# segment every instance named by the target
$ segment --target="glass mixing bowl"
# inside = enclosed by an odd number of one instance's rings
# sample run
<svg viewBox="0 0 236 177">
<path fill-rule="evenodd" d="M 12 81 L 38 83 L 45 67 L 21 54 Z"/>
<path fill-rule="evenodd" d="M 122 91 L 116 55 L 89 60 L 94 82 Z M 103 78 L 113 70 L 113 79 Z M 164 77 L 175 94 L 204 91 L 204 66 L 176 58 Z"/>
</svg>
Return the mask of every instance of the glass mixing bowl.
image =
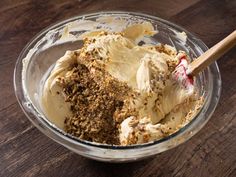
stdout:
<svg viewBox="0 0 236 177">
<path fill-rule="evenodd" d="M 83 156 L 101 161 L 116 162 L 121 162 L 132 161 L 145 158 L 162 152 L 177 146 L 186 141 L 199 131 L 207 122 L 214 111 L 219 100 L 221 88 L 221 79 L 217 63 L 214 63 L 196 77 L 196 83 L 199 90 L 199 94 L 203 96 L 205 100 L 203 107 L 190 123 L 185 126 L 175 133 L 165 138 L 144 144 L 127 146 L 115 146 L 96 143 L 81 140 L 68 134 L 57 127 L 47 119 L 40 105 L 40 92 L 42 89 L 45 73 L 52 68 L 58 58 L 64 55 L 66 50 L 72 50 L 80 48 L 82 43 L 79 37 L 82 33 L 93 30 L 98 30 L 104 28 L 108 30 L 119 30 L 123 27 L 130 24 L 142 21 L 146 21 L 151 22 L 158 33 L 152 37 L 146 38 L 145 42 L 154 44 L 161 43 L 175 46 L 177 50 L 184 50 L 192 58 L 196 58 L 209 48 L 199 39 L 184 29 L 172 23 L 154 16 L 139 13 L 129 12 L 121 12 L 113 11 L 111 12 L 101 12 L 74 17 L 51 26 L 41 32 L 28 43 L 21 53 L 16 64 L 14 74 L 14 85 L 16 96 L 21 107 L 31 122 L 43 133 L 60 144 L 77 153 Z M 65 40 L 61 39 L 61 34 L 68 30 L 68 23 L 70 28 L 70 36 Z M 184 31 L 187 35 L 186 43 L 180 39 L 177 34 Z"/>
</svg>

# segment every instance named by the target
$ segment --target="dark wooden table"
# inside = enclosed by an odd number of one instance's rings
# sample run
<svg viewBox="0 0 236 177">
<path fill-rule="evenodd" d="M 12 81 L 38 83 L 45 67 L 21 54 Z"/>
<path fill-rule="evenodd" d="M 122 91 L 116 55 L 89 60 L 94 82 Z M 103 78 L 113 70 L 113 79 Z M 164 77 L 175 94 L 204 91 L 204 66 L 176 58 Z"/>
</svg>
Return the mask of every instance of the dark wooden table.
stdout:
<svg viewBox="0 0 236 177">
<path fill-rule="evenodd" d="M 138 162 L 125 164 L 110 164 L 98 162 L 81 157 L 52 141 L 33 127 L 20 108 L 15 97 L 13 87 L 13 72 L 16 59 L 23 48 L 30 39 L 41 30 L 51 24 L 70 17 L 86 13 L 105 10 L 122 10 L 143 12 L 169 20 L 182 26 L 198 36 L 210 47 L 230 33 L 236 28 L 236 0 L 190 0 L 186 1 L 180 0 L 167 0 L 163 1 L 153 0 L 126 0 L 122 1 L 116 0 L 106 0 L 102 1 L 94 0 L 57 0 L 53 1 L 39 0 L 1 0 L 0 3 L 0 177 L 13 176 L 50 176 L 54 177 L 69 176 L 137 176 L 190 176 L 197 177 L 201 176 L 208 177 L 236 176 L 236 57 L 236 47 L 232 50 L 219 61 L 219 65 L 222 76 L 223 84 L 222 95 L 218 106 L 211 119 L 203 129 L 189 141 L 169 151 L 163 153 L 153 158 Z"/>
</svg>

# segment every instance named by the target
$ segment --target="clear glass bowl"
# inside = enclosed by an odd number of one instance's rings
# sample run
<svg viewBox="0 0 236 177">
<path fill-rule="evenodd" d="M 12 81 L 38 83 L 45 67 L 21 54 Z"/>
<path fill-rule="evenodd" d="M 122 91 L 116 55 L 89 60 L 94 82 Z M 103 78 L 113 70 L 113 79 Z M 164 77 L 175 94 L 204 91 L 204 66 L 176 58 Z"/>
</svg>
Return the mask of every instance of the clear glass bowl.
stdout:
<svg viewBox="0 0 236 177">
<path fill-rule="evenodd" d="M 60 40 L 61 34 L 65 29 L 65 25 L 72 22 L 81 22 L 81 19 L 96 22 L 92 23 L 80 24 L 81 28 L 71 32 L 76 36 L 89 30 L 93 27 L 97 29 L 103 28 L 104 21 L 97 22 L 97 18 L 110 17 L 114 19 L 121 19 L 127 24 L 134 23 L 138 21 L 148 21 L 152 23 L 155 29 L 159 31 L 156 35 L 148 39 L 148 43 L 159 43 L 174 45 L 177 49 L 186 51 L 192 58 L 196 58 L 209 48 L 199 39 L 184 29 L 172 23 L 154 16 L 139 13 L 129 12 L 121 12 L 113 11 L 111 12 L 102 12 L 74 17 L 51 26 L 41 32 L 28 43 L 21 53 L 16 64 L 14 74 L 14 85 L 16 96 L 21 107 L 31 122 L 43 133 L 60 144 L 77 153 L 83 156 L 101 161 L 116 162 L 123 162 L 132 161 L 145 158 L 162 152 L 177 146 L 186 141 L 199 131 L 207 122 L 214 111 L 219 100 L 221 88 L 221 80 L 218 67 L 215 62 L 210 66 L 196 78 L 196 83 L 199 89 L 199 94 L 205 97 L 205 101 L 203 107 L 190 123 L 172 135 L 160 140 L 139 145 L 123 146 L 115 146 L 96 143 L 81 140 L 66 133 L 50 122 L 44 114 L 40 105 L 40 91 L 43 85 L 42 81 L 45 76 L 45 72 L 55 64 L 56 60 L 64 54 L 66 50 L 71 50 L 80 48 L 82 44 L 80 40 L 73 39 L 65 41 Z M 184 31 L 188 37 L 185 44 L 175 34 Z M 114 20 L 109 24 L 119 28 L 121 24 L 117 24 Z"/>
</svg>

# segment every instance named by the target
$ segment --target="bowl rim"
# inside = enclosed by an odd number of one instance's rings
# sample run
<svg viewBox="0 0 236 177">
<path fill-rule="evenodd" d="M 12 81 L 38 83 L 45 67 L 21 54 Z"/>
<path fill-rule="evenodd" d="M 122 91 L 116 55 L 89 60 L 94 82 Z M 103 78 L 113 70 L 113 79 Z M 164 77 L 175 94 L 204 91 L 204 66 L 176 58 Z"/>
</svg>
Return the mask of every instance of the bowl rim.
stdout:
<svg viewBox="0 0 236 177">
<path fill-rule="evenodd" d="M 51 131 L 57 136 L 73 144 L 77 145 L 92 146 L 98 148 L 104 149 L 119 150 L 138 149 L 148 147 L 155 145 L 160 144 L 174 138 L 176 138 L 182 134 L 194 124 L 200 114 L 203 114 L 204 106 L 206 106 L 206 101 L 201 109 L 188 124 L 187 124 L 174 133 L 166 137 L 153 141 L 147 143 L 130 145 L 126 146 L 104 144 L 92 142 L 80 139 L 67 133 L 53 125 L 46 117 L 40 115 L 30 99 L 27 96 L 24 91 L 22 83 L 22 73 L 20 67 L 24 58 L 23 56 L 28 53 L 31 48 L 28 48 L 41 37 L 54 28 L 72 21 L 80 19 L 85 19 L 92 16 L 113 15 L 128 15 L 133 16 L 137 18 L 145 18 L 149 19 L 156 20 L 166 25 L 177 28 L 177 29 L 185 32 L 189 36 L 193 39 L 197 41 L 203 51 L 207 50 L 208 48 L 203 41 L 198 38 L 187 30 L 180 26 L 159 17 L 143 13 L 130 11 L 97 11 L 97 12 L 85 14 L 78 15 L 52 24 L 42 30 L 33 37 L 26 45 L 22 50 L 20 54 L 17 59 L 14 70 L 13 82 L 15 94 L 18 102 L 21 108 L 29 120 L 44 134 L 50 138 L 65 146 L 66 146 L 54 137 L 50 136 L 45 132 L 45 128 L 47 128 L 47 131 Z M 217 72 L 217 75 L 214 75 L 218 81 L 218 88 L 211 88 L 216 90 L 216 95 L 217 99 L 212 108 L 212 110 L 204 124 L 186 140 L 186 141 L 199 131 L 207 122 L 210 118 L 214 111 L 218 103 L 221 92 L 221 79 L 220 72 L 218 66 L 215 61 L 213 64 Z M 32 119 L 30 115 L 35 116 L 39 124 L 36 124 Z M 30 106 L 29 104 L 25 105 L 22 101 L 22 97 L 26 101 L 30 101 Z M 16 79 L 19 73 L 21 80 Z M 211 93 L 209 100 L 211 100 L 213 95 Z M 20 89 L 18 88 L 20 83 L 21 86 Z M 178 145 L 182 143 L 181 141 Z"/>
</svg>

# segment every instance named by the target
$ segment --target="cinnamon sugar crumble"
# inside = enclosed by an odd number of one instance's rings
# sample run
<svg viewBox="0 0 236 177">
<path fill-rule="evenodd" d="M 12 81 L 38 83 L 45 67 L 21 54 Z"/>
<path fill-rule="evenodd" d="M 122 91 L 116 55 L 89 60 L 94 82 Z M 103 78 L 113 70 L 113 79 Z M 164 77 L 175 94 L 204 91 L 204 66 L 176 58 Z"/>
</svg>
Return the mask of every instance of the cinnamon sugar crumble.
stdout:
<svg viewBox="0 0 236 177">
<path fill-rule="evenodd" d="M 65 122 L 65 131 L 75 136 L 85 140 L 102 143 L 109 144 L 119 144 L 119 135 L 118 128 L 119 124 L 127 117 L 136 111 L 129 110 L 125 105 L 124 101 L 132 92 L 130 88 L 126 84 L 116 80 L 107 73 L 100 68 L 93 68 L 93 73 L 83 64 L 79 64 L 74 66 L 65 77 L 60 77 L 58 80 L 59 84 L 63 87 L 63 92 L 66 97 L 65 101 L 71 103 L 71 110 L 73 114 L 71 117 L 66 117 Z"/>
</svg>

